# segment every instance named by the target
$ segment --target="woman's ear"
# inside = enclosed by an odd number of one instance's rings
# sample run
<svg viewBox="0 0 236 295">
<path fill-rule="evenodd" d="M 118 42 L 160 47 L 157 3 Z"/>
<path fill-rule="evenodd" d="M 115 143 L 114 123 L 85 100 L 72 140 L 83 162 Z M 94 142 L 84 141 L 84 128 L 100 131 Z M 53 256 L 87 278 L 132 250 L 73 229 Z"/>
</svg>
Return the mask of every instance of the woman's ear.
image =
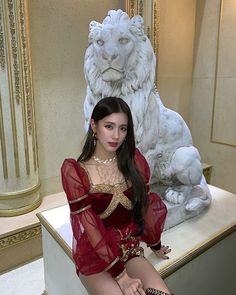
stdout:
<svg viewBox="0 0 236 295">
<path fill-rule="evenodd" d="M 91 118 L 90 125 L 93 131 L 93 133 L 96 133 L 96 125 L 93 118 L 92 120 Z"/>
</svg>

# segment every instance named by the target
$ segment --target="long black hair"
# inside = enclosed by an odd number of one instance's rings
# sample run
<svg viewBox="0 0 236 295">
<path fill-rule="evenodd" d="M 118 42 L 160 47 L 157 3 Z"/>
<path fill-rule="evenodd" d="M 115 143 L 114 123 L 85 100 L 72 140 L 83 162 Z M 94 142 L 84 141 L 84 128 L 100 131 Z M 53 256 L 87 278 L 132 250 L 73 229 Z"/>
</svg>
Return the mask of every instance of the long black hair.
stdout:
<svg viewBox="0 0 236 295">
<path fill-rule="evenodd" d="M 96 105 L 93 110 L 91 117 L 94 121 L 96 123 L 105 117 L 110 115 L 114 113 L 122 113 L 126 114 L 128 119 L 127 134 L 125 140 L 116 152 L 117 158 L 117 164 L 120 171 L 124 176 L 126 181 L 130 181 L 132 185 L 133 197 L 132 201 L 133 203 L 133 216 L 134 220 L 139 227 L 139 229 L 136 234 L 137 235 L 141 234 L 143 230 L 144 223 L 142 214 L 143 210 L 147 205 L 147 198 L 146 187 L 144 181 L 136 167 L 134 159 L 135 153 L 135 139 L 134 132 L 132 115 L 130 109 L 128 105 L 125 101 L 120 98 L 112 97 L 107 97 L 100 100 Z M 89 160 L 92 156 L 95 150 L 94 140 L 93 135 L 93 131 L 90 124 L 87 134 L 85 142 L 81 154 L 78 158 L 77 162 L 83 162 Z"/>
</svg>

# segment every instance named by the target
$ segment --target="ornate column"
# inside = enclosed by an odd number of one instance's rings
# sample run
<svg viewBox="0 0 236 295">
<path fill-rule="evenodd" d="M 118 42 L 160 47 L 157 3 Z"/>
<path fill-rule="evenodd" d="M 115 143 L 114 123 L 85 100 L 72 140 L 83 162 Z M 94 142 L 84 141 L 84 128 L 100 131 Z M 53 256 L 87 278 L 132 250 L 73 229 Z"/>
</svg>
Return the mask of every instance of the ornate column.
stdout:
<svg viewBox="0 0 236 295">
<path fill-rule="evenodd" d="M 35 118 L 34 103 L 31 70 L 28 13 L 27 8 L 28 3 L 27 0 L 1 0 L 0 3 L 0 143 L 0 216 L 10 216 L 22 214 L 31 211 L 41 204 L 41 198 L 39 192 L 40 183 L 39 181 L 37 148 Z"/>
</svg>

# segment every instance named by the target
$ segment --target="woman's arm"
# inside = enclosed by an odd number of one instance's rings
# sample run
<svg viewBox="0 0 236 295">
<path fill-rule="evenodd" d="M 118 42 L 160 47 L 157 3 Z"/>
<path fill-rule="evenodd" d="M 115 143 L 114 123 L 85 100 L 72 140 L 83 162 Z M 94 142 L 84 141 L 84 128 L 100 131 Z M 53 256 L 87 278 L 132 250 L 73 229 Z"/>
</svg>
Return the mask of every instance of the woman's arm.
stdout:
<svg viewBox="0 0 236 295">
<path fill-rule="evenodd" d="M 91 208 L 91 195 L 89 194 L 90 184 L 86 173 L 78 164 L 75 160 L 70 159 L 64 161 L 61 169 L 62 181 L 63 187 L 67 196 L 70 209 L 71 224 L 73 233 L 73 237 L 72 252 L 77 271 L 83 273 L 85 276 L 103 271 L 108 271 L 114 278 L 124 270 L 124 265 L 119 259 L 119 249 L 120 233 L 115 229 L 106 230 L 100 218 L 94 212 Z"/>
</svg>

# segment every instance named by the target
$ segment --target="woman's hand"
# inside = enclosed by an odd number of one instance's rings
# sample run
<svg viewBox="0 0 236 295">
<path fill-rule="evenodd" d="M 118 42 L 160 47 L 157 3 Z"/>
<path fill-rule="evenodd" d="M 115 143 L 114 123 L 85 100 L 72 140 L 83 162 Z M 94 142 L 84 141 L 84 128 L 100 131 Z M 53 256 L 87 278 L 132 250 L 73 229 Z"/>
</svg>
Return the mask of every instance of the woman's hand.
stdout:
<svg viewBox="0 0 236 295">
<path fill-rule="evenodd" d="M 170 246 L 166 246 L 162 245 L 160 249 L 153 252 L 160 258 L 165 259 L 169 259 L 169 257 L 165 254 L 169 254 L 171 251 L 172 250 L 168 247 Z"/>
<path fill-rule="evenodd" d="M 121 290 L 124 295 L 145 295 L 146 293 L 144 292 L 142 283 L 140 279 L 136 279 L 129 277 L 126 271 L 122 275 L 117 281 L 118 284 Z"/>
</svg>

